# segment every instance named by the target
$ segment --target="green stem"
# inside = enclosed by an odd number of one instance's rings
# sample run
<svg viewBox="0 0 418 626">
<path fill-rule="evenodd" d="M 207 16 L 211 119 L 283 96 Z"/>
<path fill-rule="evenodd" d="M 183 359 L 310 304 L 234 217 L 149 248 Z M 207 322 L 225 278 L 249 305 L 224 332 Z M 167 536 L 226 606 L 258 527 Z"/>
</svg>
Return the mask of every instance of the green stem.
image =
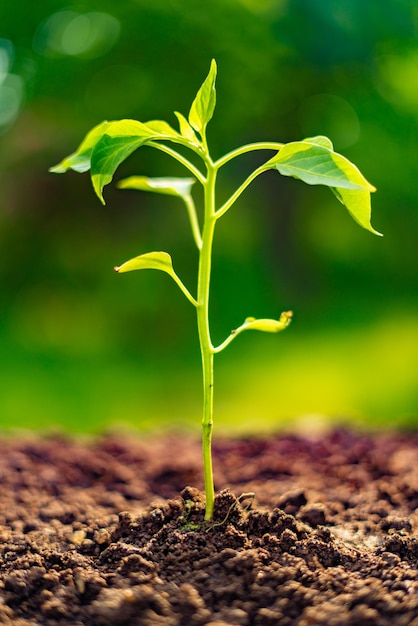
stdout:
<svg viewBox="0 0 418 626">
<path fill-rule="evenodd" d="M 204 470 L 204 479 L 206 498 L 205 520 L 209 521 L 213 518 L 214 504 L 214 489 L 211 446 L 213 422 L 214 360 L 214 351 L 211 340 L 209 322 L 209 295 L 211 268 L 211 259 L 214 230 L 216 222 L 215 211 L 215 185 L 217 171 L 208 157 L 207 162 L 207 179 L 204 189 L 204 195 L 205 215 L 200 254 L 198 275 L 197 320 L 202 363 L 203 379 L 203 392 L 202 447 Z"/>
<path fill-rule="evenodd" d="M 247 144 L 231 151 L 219 159 L 213 165 L 218 169 L 220 168 L 233 159 L 243 154 L 256 150 L 272 150 L 279 151 L 284 145 L 283 143 L 275 142 L 257 142 L 255 143 Z"/>
<path fill-rule="evenodd" d="M 217 170 L 233 159 L 241 155 L 257 150 L 273 150 L 278 151 L 283 147 L 284 143 L 270 142 L 259 142 L 257 143 L 248 144 L 232 151 L 214 163 Z M 255 178 L 269 168 L 265 167 L 266 164 L 263 164 L 252 173 L 242 184 L 236 191 L 224 204 L 216 213 L 216 217 L 218 218 L 225 214 L 243 192 Z"/>
<path fill-rule="evenodd" d="M 180 289 L 189 301 L 196 307 L 198 306 L 198 302 L 196 300 L 189 291 L 182 281 L 174 271 L 171 275 L 173 279 L 179 287 Z"/>
<path fill-rule="evenodd" d="M 202 246 L 202 238 L 199 223 L 196 212 L 196 208 L 192 197 L 189 193 L 188 195 L 182 197 L 187 209 L 188 214 L 192 232 L 197 248 L 200 250 Z"/>
<path fill-rule="evenodd" d="M 158 149 L 163 152 L 173 157 L 191 172 L 202 185 L 205 185 L 206 181 L 205 177 L 199 169 L 195 166 L 185 157 L 170 147 L 164 144 L 158 142 L 151 141 L 147 145 L 154 148 Z"/>
<path fill-rule="evenodd" d="M 222 351 L 234 340 L 238 333 L 234 331 L 219 345 L 213 349 L 214 354 L 216 354 Z"/>
<path fill-rule="evenodd" d="M 266 165 L 264 164 L 256 169 L 240 186 L 224 204 L 220 209 L 216 211 L 216 218 L 218 218 L 225 214 L 231 207 L 243 192 L 255 178 L 268 169 L 264 166 Z"/>
</svg>

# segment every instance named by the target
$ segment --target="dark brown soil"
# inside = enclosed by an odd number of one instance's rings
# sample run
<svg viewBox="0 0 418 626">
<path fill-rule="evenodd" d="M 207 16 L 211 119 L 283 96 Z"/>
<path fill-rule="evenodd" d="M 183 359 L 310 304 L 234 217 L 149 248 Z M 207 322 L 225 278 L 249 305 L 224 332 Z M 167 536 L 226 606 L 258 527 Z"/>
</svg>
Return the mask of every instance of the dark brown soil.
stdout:
<svg viewBox="0 0 418 626">
<path fill-rule="evenodd" d="M 0 443 L 0 624 L 28 625 L 169 626 L 418 626 L 418 435 L 396 435 L 364 436 L 338 431 L 314 440 L 289 435 L 264 439 L 225 440 L 214 443 L 217 495 L 215 521 L 204 527 L 201 462 L 199 441 L 188 436 L 145 439 L 107 437 L 84 444 L 61 438 L 19 441 L 3 439 Z"/>
</svg>

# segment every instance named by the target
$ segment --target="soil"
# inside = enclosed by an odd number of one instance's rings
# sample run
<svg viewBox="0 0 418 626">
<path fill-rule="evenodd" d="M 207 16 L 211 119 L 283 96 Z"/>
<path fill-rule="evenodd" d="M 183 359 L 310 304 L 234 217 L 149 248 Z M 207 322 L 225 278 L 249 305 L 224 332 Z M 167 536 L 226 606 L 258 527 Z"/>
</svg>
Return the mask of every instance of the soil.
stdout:
<svg viewBox="0 0 418 626">
<path fill-rule="evenodd" d="M 216 440 L 214 449 L 217 495 L 214 521 L 203 525 L 204 501 L 199 440 L 189 435 L 146 438 L 109 436 L 82 442 L 60 437 L 0 441 L 0 624 L 19 626 L 91 625 L 112 626 L 418 626 L 418 434 L 367 435 L 338 431 L 315 438 L 285 435 L 268 438 Z"/>
</svg>

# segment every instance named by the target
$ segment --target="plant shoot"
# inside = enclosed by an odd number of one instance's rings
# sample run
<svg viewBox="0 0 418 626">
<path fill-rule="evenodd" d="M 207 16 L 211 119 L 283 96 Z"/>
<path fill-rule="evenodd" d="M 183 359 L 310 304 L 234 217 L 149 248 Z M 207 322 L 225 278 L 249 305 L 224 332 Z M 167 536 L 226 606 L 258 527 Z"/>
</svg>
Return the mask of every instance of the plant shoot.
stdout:
<svg viewBox="0 0 418 626">
<path fill-rule="evenodd" d="M 217 222 L 231 208 L 254 179 L 268 170 L 275 170 L 282 175 L 296 178 L 310 185 L 326 185 L 359 225 L 375 234 L 380 234 L 372 228 L 370 192 L 376 191 L 353 163 L 334 151 L 332 143 L 327 137 L 317 136 L 289 143 L 261 142 L 244 145 L 215 160 L 211 156 L 207 140 L 207 126 L 214 113 L 216 101 L 215 83 L 217 68 L 213 59 L 209 72 L 193 101 L 187 118 L 180 113 L 174 112 L 178 122 L 178 131 L 165 121 L 153 120 L 145 123 L 128 119 L 102 122 L 88 133 L 77 150 L 50 170 L 56 173 L 63 173 L 70 169 L 80 172 L 90 171 L 94 190 L 104 205 L 103 188 L 111 182 L 119 165 L 140 147 L 146 145 L 166 153 L 181 164 L 187 172 L 186 178 L 150 178 L 143 176 L 133 176 L 119 182 L 118 187 L 175 196 L 184 203 L 199 256 L 196 291 L 191 293 L 175 271 L 169 253 L 161 251 L 147 252 L 127 261 L 114 269 L 119 273 L 148 269 L 160 270 L 170 275 L 196 311 L 203 377 L 203 396 L 202 441 L 206 503 L 205 520 L 209 521 L 213 518 L 214 498 L 211 445 L 213 422 L 214 356 L 223 350 L 242 332 L 252 330 L 276 333 L 288 327 L 292 317 L 292 311 L 283 311 L 278 319 L 256 319 L 248 316 L 220 345 L 213 345 L 210 330 L 209 307 L 212 249 Z M 232 160 L 252 151 L 270 151 L 269 158 L 252 172 L 222 205 L 218 205 L 216 198 L 217 179 L 219 171 Z M 193 187 L 196 183 L 203 187 L 203 218 L 200 223 L 192 193 Z M 189 150 L 199 157 L 201 166 L 197 167 L 183 154 Z"/>
</svg>

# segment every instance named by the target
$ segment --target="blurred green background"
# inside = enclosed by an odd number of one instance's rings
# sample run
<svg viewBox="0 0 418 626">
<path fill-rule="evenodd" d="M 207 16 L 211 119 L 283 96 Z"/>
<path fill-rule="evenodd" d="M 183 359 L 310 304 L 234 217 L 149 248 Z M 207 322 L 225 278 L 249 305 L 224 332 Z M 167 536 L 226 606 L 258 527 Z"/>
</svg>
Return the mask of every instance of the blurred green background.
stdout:
<svg viewBox="0 0 418 626">
<path fill-rule="evenodd" d="M 246 316 L 277 317 L 282 310 L 294 309 L 294 322 L 284 334 L 246 333 L 217 359 L 216 428 L 225 432 L 267 431 L 282 428 L 314 429 L 330 420 L 361 426 L 415 427 L 418 422 L 418 276 L 417 237 L 418 5 L 412 0 L 320 0 L 152 0 L 21 1 L 0 3 L 0 427 L 95 431 L 114 426 L 149 430 L 160 426 L 200 428 L 201 379 L 194 311 L 168 276 L 155 272 L 117 276 L 112 267 L 142 252 L 161 248 L 172 254 L 177 271 L 191 289 L 196 277 L 196 256 L 183 207 L 176 199 L 107 188 L 105 208 L 94 197 L 88 174 L 51 175 L 47 169 L 76 148 L 86 131 L 105 118 L 165 119 L 174 124 L 174 109 L 186 114 L 214 56 L 218 63 L 217 108 L 208 132 L 214 158 L 248 141 L 294 141 L 315 134 L 326 134 L 379 190 L 373 197 L 373 226 L 386 236 L 380 239 L 359 228 L 327 189 L 310 187 L 270 172 L 257 180 L 219 224 L 213 271 L 212 311 L 214 341 L 221 342 Z M 184 174 L 165 155 L 144 147 L 127 160 L 116 177 L 138 174 L 156 176 Z M 266 155 L 261 153 L 236 160 L 224 173 L 220 195 L 228 195 Z"/>
</svg>

